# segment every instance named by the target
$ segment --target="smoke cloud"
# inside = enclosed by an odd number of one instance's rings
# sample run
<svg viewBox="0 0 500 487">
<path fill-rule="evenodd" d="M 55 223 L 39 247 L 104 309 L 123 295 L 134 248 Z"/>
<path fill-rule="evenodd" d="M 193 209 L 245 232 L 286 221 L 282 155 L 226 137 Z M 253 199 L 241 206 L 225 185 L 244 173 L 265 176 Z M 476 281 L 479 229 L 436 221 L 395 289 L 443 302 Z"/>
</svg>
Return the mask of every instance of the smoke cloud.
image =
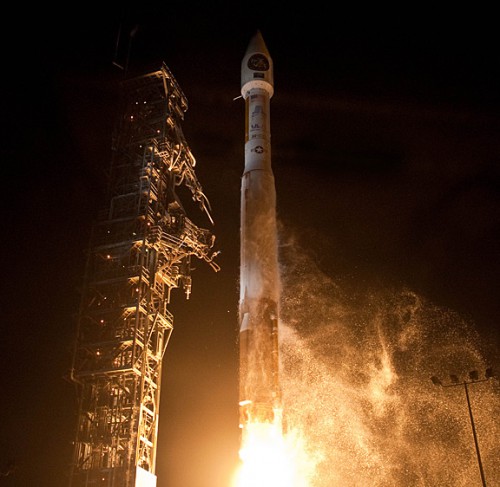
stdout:
<svg viewBox="0 0 500 487">
<path fill-rule="evenodd" d="M 285 419 L 288 429 L 301 436 L 305 451 L 316 466 L 310 480 L 310 487 L 354 487 L 433 486 L 468 487 L 479 484 L 480 478 L 463 386 L 444 388 L 434 386 L 429 378 L 435 374 L 445 380 L 451 372 L 465 381 L 469 370 L 484 371 L 487 366 L 480 352 L 480 339 L 473 326 L 451 310 L 439 308 L 410 290 L 380 289 L 356 293 L 324 274 L 306 254 L 290 239 L 282 239 L 281 254 L 282 291 L 280 336 L 281 384 L 283 389 Z M 470 385 L 469 389 L 484 470 L 488 485 L 499 485 L 500 466 L 497 460 L 500 456 L 499 388 L 497 379 Z"/>
</svg>

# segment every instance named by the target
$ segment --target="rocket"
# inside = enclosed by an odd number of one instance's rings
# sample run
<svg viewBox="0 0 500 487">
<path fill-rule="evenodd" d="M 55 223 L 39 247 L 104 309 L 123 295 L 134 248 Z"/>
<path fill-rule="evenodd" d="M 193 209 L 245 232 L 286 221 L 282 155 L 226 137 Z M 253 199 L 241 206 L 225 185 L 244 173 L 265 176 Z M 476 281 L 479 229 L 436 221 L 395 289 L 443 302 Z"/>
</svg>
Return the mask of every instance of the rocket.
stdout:
<svg viewBox="0 0 500 487">
<path fill-rule="evenodd" d="M 280 288 L 277 236 L 275 183 L 271 165 L 270 100 L 274 92 L 273 63 L 261 33 L 257 32 L 250 42 L 242 61 L 241 72 L 241 94 L 245 101 L 245 164 L 241 186 L 240 259 L 239 320 L 240 324 L 239 341 L 240 370 L 239 385 L 240 428 L 244 430 L 246 425 L 257 422 L 281 425 L 281 395 L 279 379 L 278 321 Z"/>
</svg>

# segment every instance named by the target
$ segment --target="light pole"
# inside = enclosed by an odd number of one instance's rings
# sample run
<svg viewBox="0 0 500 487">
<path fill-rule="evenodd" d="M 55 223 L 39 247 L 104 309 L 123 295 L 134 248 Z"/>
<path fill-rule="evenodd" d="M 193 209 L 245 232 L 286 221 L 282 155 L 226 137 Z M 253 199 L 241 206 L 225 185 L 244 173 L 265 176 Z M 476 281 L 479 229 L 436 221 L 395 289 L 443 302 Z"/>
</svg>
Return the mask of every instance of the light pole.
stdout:
<svg viewBox="0 0 500 487">
<path fill-rule="evenodd" d="M 494 376 L 492 367 L 485 370 L 485 377 L 480 379 L 477 371 L 475 370 L 469 372 L 469 381 L 465 380 L 461 382 L 460 381 L 457 375 L 450 374 L 451 384 L 443 384 L 441 380 L 436 376 L 432 376 L 431 379 L 434 385 L 445 387 L 464 386 L 467 403 L 471 425 L 477 457 L 478 464 L 483 487 L 487 487 L 484 474 L 477 437 L 470 401 L 468 387 L 469 384 L 486 381 Z"/>
</svg>

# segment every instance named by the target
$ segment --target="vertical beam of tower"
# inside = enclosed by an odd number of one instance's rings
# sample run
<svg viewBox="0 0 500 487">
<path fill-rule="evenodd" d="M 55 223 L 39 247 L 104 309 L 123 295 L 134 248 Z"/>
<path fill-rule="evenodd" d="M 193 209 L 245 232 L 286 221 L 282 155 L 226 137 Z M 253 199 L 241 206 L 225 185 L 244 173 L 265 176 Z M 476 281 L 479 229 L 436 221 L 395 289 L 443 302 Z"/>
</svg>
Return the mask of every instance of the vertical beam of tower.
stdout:
<svg viewBox="0 0 500 487">
<path fill-rule="evenodd" d="M 240 329 L 240 424 L 244 437 L 246 425 L 254 422 L 281 424 L 281 394 L 279 385 L 278 322 L 280 287 L 278 265 L 275 184 L 271 166 L 270 99 L 274 93 L 273 63 L 261 34 L 259 31 L 252 39 L 243 58 L 241 70 L 241 93 L 245 101 L 245 166 L 242 178 L 241 195 L 240 288 L 239 307 Z"/>
<path fill-rule="evenodd" d="M 176 190 L 184 186 L 209 218 L 208 203 L 194 172 L 195 160 L 185 141 L 180 125 L 187 107 L 187 100 L 168 68 L 164 65 L 157 71 L 125 81 L 122 87 L 123 102 L 118 133 L 114 141 L 114 153 L 111 167 L 109 207 L 100 216 L 93 229 L 78 321 L 78 329 L 71 375 L 78 388 L 79 410 L 70 485 L 76 487 L 155 487 L 156 456 L 163 357 L 173 329 L 173 317 L 167 308 L 172 288 L 183 287 L 188 298 L 191 291 L 190 261 L 192 256 L 204 260 L 217 270 L 213 248 L 215 238 L 208 230 L 200 229 L 188 218 Z"/>
</svg>

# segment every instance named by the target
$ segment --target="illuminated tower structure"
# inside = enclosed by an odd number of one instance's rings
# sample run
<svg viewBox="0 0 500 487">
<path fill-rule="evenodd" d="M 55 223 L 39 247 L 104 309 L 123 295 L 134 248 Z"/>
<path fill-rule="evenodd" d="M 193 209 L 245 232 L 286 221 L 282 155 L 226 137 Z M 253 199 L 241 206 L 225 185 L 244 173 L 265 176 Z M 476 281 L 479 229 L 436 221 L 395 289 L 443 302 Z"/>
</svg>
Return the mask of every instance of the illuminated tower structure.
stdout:
<svg viewBox="0 0 500 487">
<path fill-rule="evenodd" d="M 152 487 L 156 485 L 156 456 L 163 357 L 173 329 L 173 317 L 167 308 L 172 289 L 182 287 L 188 298 L 191 291 L 190 262 L 192 256 L 208 262 L 216 272 L 219 266 L 215 263 L 214 236 L 210 231 L 197 227 L 187 216 L 178 194 L 183 190 L 197 203 L 211 221 L 208 202 L 194 172 L 195 160 L 184 138 L 180 125 L 188 106 L 187 100 L 167 66 L 163 65 L 159 70 L 124 81 L 122 87 L 122 110 L 114 143 L 109 183 L 109 206 L 99 217 L 93 229 L 78 321 L 78 328 L 71 377 L 78 387 L 79 406 L 70 485 L 74 487 Z"/>
</svg>

